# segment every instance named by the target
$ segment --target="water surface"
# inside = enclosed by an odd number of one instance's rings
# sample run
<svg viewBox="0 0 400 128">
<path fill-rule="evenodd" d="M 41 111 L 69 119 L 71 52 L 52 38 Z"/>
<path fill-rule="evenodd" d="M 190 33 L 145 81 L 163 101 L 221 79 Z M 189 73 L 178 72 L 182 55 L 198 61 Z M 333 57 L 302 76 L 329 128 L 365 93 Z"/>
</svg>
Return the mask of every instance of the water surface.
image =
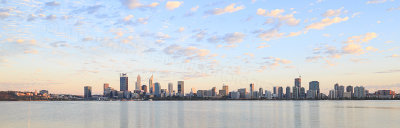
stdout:
<svg viewBox="0 0 400 128">
<path fill-rule="evenodd" d="M 313 127 L 378 127 L 383 128 L 400 126 L 400 101 L 75 101 L 38 101 L 34 102 L 24 101 L 11 101 L 9 102 L 0 102 L 0 128 L 56 128 L 113 128 L 118 127 L 122 128 L 141 127 L 169 127 L 173 128 L 182 127 L 250 127 L 302 127 L 306 128 Z"/>
</svg>

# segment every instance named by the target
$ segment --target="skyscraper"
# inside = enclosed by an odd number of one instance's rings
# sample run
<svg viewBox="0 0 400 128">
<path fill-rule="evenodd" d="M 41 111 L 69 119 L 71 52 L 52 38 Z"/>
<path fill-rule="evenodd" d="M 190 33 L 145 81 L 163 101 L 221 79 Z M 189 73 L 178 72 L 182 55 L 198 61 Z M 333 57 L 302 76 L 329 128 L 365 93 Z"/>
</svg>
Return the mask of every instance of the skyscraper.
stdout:
<svg viewBox="0 0 400 128">
<path fill-rule="evenodd" d="M 84 86 L 84 98 L 87 99 L 92 97 L 92 87 L 90 86 Z"/>
<path fill-rule="evenodd" d="M 144 92 L 144 93 L 148 93 L 148 90 L 146 85 L 144 85 L 143 84 L 142 89 Z"/>
<path fill-rule="evenodd" d="M 260 99 L 262 97 L 264 97 L 264 89 L 263 88 L 259 88 L 259 95 Z"/>
<path fill-rule="evenodd" d="M 254 87 L 254 83 L 251 83 L 250 86 L 250 98 L 254 98 L 256 97 L 253 97 Z"/>
<path fill-rule="evenodd" d="M 184 96 L 184 81 L 178 81 L 178 92 L 180 96 Z"/>
<path fill-rule="evenodd" d="M 352 98 L 353 96 L 353 86 L 350 85 L 346 87 L 346 92 L 350 92 Z"/>
<path fill-rule="evenodd" d="M 216 87 L 212 87 L 211 91 L 211 93 L 212 91 L 211 96 L 216 96 Z"/>
<path fill-rule="evenodd" d="M 128 77 L 126 73 L 121 73 L 120 76 L 120 91 L 128 91 Z"/>
<path fill-rule="evenodd" d="M 140 90 L 141 82 L 141 78 L 139 74 L 137 77 L 137 79 L 135 89 L 136 90 Z"/>
<path fill-rule="evenodd" d="M 168 83 L 168 95 L 171 96 L 173 95 L 173 83 Z"/>
<path fill-rule="evenodd" d="M 291 99 L 291 95 L 290 86 L 287 86 L 286 89 L 286 99 Z"/>
<path fill-rule="evenodd" d="M 153 94 L 155 90 L 154 87 L 153 79 L 153 75 L 152 75 L 149 80 L 149 93 L 152 94 Z"/>
<path fill-rule="evenodd" d="M 300 94 L 301 84 L 301 77 L 297 78 L 295 78 L 295 82 L 294 82 L 296 89 L 297 90 L 293 89 L 293 97 L 300 98 Z"/>
<path fill-rule="evenodd" d="M 109 84 L 108 83 L 104 83 L 103 88 L 103 96 L 107 95 L 106 94 L 107 88 L 108 90 Z"/>
<path fill-rule="evenodd" d="M 301 78 L 295 78 L 295 85 L 297 88 L 301 88 Z"/>
<path fill-rule="evenodd" d="M 161 93 L 161 87 L 160 83 L 156 82 L 155 81 L 154 88 L 154 96 L 155 96 L 159 97 Z"/>
<path fill-rule="evenodd" d="M 281 99 L 283 98 L 283 89 L 280 85 L 280 87 L 278 87 L 278 98 Z"/>
<path fill-rule="evenodd" d="M 228 85 L 223 85 L 222 90 L 224 90 L 224 94 L 222 95 L 227 96 L 229 92 L 229 90 Z M 221 94 L 220 93 L 220 95 L 221 95 Z"/>
<path fill-rule="evenodd" d="M 294 99 L 298 99 L 299 97 L 299 91 L 300 89 L 295 86 L 293 86 L 293 91 L 292 98 Z"/>
<path fill-rule="evenodd" d="M 317 92 L 318 95 L 320 93 L 319 82 L 317 81 L 312 81 L 310 82 L 309 83 L 309 90 L 313 90 Z"/>
</svg>

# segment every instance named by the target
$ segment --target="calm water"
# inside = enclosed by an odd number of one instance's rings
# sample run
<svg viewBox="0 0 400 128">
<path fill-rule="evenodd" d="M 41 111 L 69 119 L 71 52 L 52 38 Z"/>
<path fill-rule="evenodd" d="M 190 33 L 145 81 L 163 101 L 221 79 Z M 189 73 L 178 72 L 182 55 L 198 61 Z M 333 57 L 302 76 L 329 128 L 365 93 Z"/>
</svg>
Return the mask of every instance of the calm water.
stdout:
<svg viewBox="0 0 400 128">
<path fill-rule="evenodd" d="M 303 127 L 307 128 L 312 127 L 353 127 L 357 128 L 366 127 L 377 127 L 381 128 L 396 127 L 400 127 L 400 101 L 152 101 L 134 102 L 130 101 L 90 102 L 74 102 L 68 101 L 66 102 L 0 102 L 0 128 L 57 128 L 114 128 L 119 127 L 123 128 L 144 127 L 170 127 L 174 128 L 179 127 Z"/>
</svg>

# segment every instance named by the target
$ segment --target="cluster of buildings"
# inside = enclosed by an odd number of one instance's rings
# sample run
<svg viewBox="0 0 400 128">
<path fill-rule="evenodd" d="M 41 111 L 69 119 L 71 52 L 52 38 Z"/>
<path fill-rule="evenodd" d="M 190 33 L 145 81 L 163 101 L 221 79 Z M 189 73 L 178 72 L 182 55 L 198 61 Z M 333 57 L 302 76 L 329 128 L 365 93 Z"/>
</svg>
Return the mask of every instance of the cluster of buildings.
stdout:
<svg viewBox="0 0 400 128">
<path fill-rule="evenodd" d="M 247 88 L 240 88 L 229 92 L 229 86 L 224 84 L 221 90 L 217 90 L 216 86 L 210 89 L 202 90 L 197 90 L 193 87 L 189 93 L 185 93 L 184 88 L 184 81 L 177 81 L 177 91 L 174 90 L 173 83 L 168 83 L 168 88 L 166 89 L 161 88 L 161 84 L 158 82 L 154 82 L 153 75 L 149 79 L 148 85 L 142 85 L 140 75 L 137 76 L 137 80 L 135 83 L 135 88 L 130 91 L 128 87 L 128 77 L 126 73 L 120 73 L 120 90 L 113 89 L 108 83 L 104 83 L 103 88 L 103 95 L 92 96 L 92 86 L 84 86 L 84 99 L 89 100 L 96 100 L 129 99 L 195 99 L 254 99 L 289 100 L 324 100 L 331 99 L 329 100 L 372 99 L 391 99 L 400 98 L 400 95 L 391 90 L 379 90 L 373 93 L 371 93 L 362 86 L 346 86 L 335 84 L 333 90 L 330 90 L 328 95 L 320 92 L 319 81 L 310 81 L 307 90 L 301 84 L 301 77 L 294 79 L 294 86 L 289 86 L 285 87 L 279 86 L 275 86 L 272 91 L 262 89 L 264 88 L 255 89 L 255 83 L 250 83 L 248 91 Z"/>
</svg>

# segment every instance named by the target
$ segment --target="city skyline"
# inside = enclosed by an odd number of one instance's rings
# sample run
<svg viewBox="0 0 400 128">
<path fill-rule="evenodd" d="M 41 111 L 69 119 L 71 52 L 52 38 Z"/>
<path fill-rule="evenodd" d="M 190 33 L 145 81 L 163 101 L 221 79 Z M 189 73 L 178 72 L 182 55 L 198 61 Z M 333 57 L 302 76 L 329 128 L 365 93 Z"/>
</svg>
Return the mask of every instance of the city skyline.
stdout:
<svg viewBox="0 0 400 128">
<path fill-rule="evenodd" d="M 192 88 L 205 89 L 215 87 L 219 90 L 225 83 L 232 90 L 249 87 L 249 83 L 254 83 L 255 91 L 261 88 L 272 91 L 273 87 L 283 86 L 284 93 L 287 86 L 293 87 L 293 78 L 302 77 L 301 87 L 308 87 L 308 82 L 319 81 L 319 90 L 327 95 L 335 83 L 366 87 L 370 90 L 390 89 L 400 93 L 400 45 L 398 36 L 400 13 L 400 2 L 396 0 L 336 1 L 324 0 L 294 1 L 267 1 L 263 0 L 241 1 L 156 1 L 130 0 L 108 1 L 60 1 L 48 0 L 44 1 L 2 0 L 0 4 L 0 23 L 3 25 L 0 30 L 0 91 L 15 90 L 29 91 L 45 89 L 58 94 L 82 94 L 82 86 L 92 86 L 93 94 L 102 94 L 104 82 L 118 90 L 122 87 L 118 74 L 125 71 L 131 79 L 126 79 L 127 90 L 133 90 L 146 85 L 147 91 L 154 91 L 156 86 L 147 84 L 154 73 L 154 83 L 158 82 L 164 90 L 172 81 L 174 89 L 178 88 L 177 81 L 184 81 L 184 92 L 189 93 Z M 136 83 L 137 78 L 141 81 Z"/>
</svg>

